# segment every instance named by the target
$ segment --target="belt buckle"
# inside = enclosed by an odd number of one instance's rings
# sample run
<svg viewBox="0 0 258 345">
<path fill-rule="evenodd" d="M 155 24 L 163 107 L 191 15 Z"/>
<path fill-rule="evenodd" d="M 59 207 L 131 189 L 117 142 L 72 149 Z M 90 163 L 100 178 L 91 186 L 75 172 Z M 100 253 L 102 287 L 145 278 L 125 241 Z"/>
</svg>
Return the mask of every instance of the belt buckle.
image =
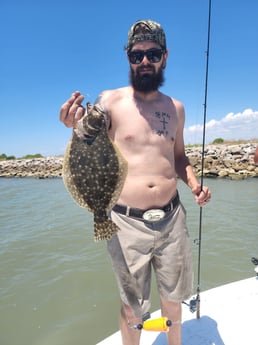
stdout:
<svg viewBox="0 0 258 345">
<path fill-rule="evenodd" d="M 143 219 L 150 222 L 156 222 L 164 218 L 165 216 L 165 212 L 161 209 L 152 209 L 145 211 L 143 214 Z"/>
</svg>

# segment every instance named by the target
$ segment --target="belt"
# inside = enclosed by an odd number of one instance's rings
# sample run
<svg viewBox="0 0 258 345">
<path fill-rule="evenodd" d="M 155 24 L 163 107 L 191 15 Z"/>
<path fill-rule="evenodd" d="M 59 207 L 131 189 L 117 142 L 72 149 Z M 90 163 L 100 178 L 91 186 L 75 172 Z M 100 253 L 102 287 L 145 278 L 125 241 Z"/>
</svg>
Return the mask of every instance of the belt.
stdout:
<svg viewBox="0 0 258 345">
<path fill-rule="evenodd" d="M 167 204 L 164 206 L 160 208 L 147 209 L 143 210 L 138 208 L 132 208 L 128 206 L 117 204 L 113 207 L 113 211 L 128 216 L 128 217 L 139 218 L 149 221 L 157 221 L 163 218 L 164 218 L 165 214 L 171 211 L 177 207 L 179 203 L 180 200 L 178 192 L 177 192 L 176 196 Z"/>
</svg>

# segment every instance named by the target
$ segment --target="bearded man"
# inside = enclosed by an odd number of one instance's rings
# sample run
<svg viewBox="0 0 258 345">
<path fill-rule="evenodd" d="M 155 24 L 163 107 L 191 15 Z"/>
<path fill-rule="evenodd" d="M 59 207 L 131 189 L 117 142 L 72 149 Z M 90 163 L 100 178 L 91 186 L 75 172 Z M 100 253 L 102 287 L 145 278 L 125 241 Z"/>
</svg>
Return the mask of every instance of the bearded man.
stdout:
<svg viewBox="0 0 258 345">
<path fill-rule="evenodd" d="M 188 185 L 197 203 L 202 206 L 209 202 L 212 195 L 206 186 L 201 187 L 185 154 L 183 132 L 185 120 L 184 106 L 181 102 L 159 91 L 164 81 L 164 72 L 168 57 L 165 33 L 160 24 L 152 20 L 140 20 L 133 24 L 128 33 L 128 41 L 125 49 L 130 68 L 130 85 L 113 90 L 108 90 L 101 93 L 95 104 L 105 112 L 109 137 L 117 146 L 128 163 L 128 172 L 123 189 L 117 203 L 111 212 L 110 217 L 121 230 L 106 242 L 118 284 L 121 300 L 120 326 L 123 345 L 138 345 L 140 341 L 140 331 L 134 329 L 134 325 L 140 324 L 150 307 L 151 270 L 155 272 L 160 299 L 162 314 L 172 321 L 172 326 L 167 335 L 169 345 L 181 345 L 181 302 L 191 296 L 193 279 L 191 244 L 186 224 L 186 212 L 180 200 L 177 188 L 178 176 Z M 82 131 L 80 120 L 86 111 L 82 104 L 84 97 L 78 90 L 61 106 L 60 119 L 65 125 Z M 82 133 L 88 139 L 88 133 Z"/>
</svg>

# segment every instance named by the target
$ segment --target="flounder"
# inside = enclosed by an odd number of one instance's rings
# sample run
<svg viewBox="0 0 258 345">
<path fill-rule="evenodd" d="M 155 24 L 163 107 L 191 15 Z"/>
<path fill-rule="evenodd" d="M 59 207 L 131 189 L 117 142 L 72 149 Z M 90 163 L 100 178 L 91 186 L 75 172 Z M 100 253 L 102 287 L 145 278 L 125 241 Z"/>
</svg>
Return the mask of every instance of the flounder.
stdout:
<svg viewBox="0 0 258 345">
<path fill-rule="evenodd" d="M 90 141 L 85 138 L 85 135 L 79 135 L 75 129 L 73 132 L 72 139 L 68 144 L 65 152 L 63 166 L 63 181 L 68 191 L 76 202 L 81 206 L 94 214 L 94 240 L 110 239 L 119 229 L 108 217 L 108 213 L 116 203 L 122 190 L 127 173 L 127 163 L 118 149 L 108 136 L 106 123 L 104 115 L 100 108 L 94 105 L 83 118 L 81 122 L 83 128 L 83 132 L 89 135 L 95 134 L 95 137 Z"/>
</svg>

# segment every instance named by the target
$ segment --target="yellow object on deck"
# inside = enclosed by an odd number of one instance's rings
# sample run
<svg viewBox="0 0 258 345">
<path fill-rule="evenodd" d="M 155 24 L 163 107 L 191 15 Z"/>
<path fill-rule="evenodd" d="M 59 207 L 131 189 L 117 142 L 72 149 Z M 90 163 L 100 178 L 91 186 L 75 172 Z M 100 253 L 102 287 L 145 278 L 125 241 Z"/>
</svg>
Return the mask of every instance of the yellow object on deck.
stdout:
<svg viewBox="0 0 258 345">
<path fill-rule="evenodd" d="M 143 325 L 143 329 L 149 331 L 168 332 L 169 330 L 169 326 L 173 325 L 172 324 L 172 322 L 165 317 L 159 317 L 161 318 L 154 319 L 150 319 L 144 322 Z"/>
</svg>

